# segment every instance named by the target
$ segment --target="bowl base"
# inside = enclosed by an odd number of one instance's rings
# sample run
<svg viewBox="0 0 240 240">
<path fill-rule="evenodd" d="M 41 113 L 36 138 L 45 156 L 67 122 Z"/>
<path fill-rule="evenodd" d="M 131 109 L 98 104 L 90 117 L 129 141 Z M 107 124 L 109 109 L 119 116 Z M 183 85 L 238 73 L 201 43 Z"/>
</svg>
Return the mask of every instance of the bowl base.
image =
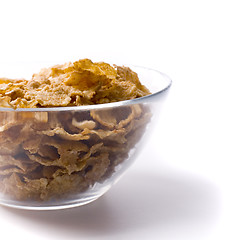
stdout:
<svg viewBox="0 0 240 240">
<path fill-rule="evenodd" d="M 110 186 L 105 186 L 105 187 L 100 190 L 102 191 L 92 191 L 86 192 L 81 194 L 78 199 L 65 200 L 53 201 L 44 203 L 42 202 L 28 202 L 9 200 L 0 200 L 0 205 L 12 208 L 28 210 L 57 210 L 70 208 L 82 206 L 90 203 L 96 200 L 109 190 Z"/>
</svg>

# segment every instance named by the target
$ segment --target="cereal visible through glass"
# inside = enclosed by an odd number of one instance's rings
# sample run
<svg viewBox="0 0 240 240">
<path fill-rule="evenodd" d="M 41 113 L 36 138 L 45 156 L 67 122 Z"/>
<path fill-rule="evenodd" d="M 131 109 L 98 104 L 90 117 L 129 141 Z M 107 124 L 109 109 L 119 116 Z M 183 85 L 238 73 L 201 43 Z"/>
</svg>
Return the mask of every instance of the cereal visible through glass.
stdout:
<svg viewBox="0 0 240 240">
<path fill-rule="evenodd" d="M 0 111 L 0 191 L 2 195 L 21 201 L 29 200 L 36 201 L 45 201 L 68 198 L 87 190 L 97 183 L 102 183 L 111 176 L 119 165 L 128 159 L 129 153 L 140 140 L 151 117 L 151 112 L 148 106 L 144 104 L 135 104 L 110 108 L 86 110 L 50 111 L 49 108 L 56 107 L 91 105 L 134 99 L 150 94 L 149 90 L 141 84 L 136 73 L 127 67 L 113 66 L 103 62 L 95 63 L 88 59 L 84 59 L 75 62 L 58 65 L 42 70 L 38 73 L 33 75 L 31 80 L 0 78 L 0 107 L 15 109 L 10 111 Z M 48 108 L 48 110 L 39 112 L 29 111 L 15 111 L 20 108 Z"/>
</svg>

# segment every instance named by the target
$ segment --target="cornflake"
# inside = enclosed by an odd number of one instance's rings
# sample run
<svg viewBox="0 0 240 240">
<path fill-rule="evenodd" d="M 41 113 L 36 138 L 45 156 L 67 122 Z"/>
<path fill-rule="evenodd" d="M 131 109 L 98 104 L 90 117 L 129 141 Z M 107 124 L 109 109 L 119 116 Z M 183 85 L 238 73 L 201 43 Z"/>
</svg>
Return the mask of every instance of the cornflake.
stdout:
<svg viewBox="0 0 240 240">
<path fill-rule="evenodd" d="M 95 63 L 88 59 L 84 59 L 71 63 L 67 63 L 43 69 L 39 73 L 33 74 L 31 80 L 0 78 L 0 108 L 8 108 L 0 113 L 0 192 L 7 197 L 16 200 L 52 201 L 57 199 L 70 198 L 89 189 L 97 183 L 101 183 L 114 174 L 116 168 L 129 159 L 130 152 L 140 140 L 151 117 L 150 109 L 143 104 L 135 104 L 110 108 L 101 108 L 90 110 L 44 111 L 16 111 L 11 109 L 26 108 L 67 107 L 108 103 L 132 99 L 145 96 L 150 94 L 149 90 L 141 84 L 136 73 L 127 67 L 113 66 L 103 62 Z"/>
</svg>

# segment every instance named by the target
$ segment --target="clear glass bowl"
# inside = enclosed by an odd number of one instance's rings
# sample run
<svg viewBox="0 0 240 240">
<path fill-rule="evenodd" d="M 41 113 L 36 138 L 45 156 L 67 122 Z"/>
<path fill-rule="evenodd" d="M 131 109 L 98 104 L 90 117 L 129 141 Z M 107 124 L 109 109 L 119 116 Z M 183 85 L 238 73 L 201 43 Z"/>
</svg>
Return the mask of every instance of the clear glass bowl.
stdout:
<svg viewBox="0 0 240 240">
<path fill-rule="evenodd" d="M 42 210 L 62 209 L 86 204 L 95 200 L 104 194 L 123 174 L 136 158 L 138 152 L 142 149 L 141 145 L 147 137 L 150 130 L 154 127 L 153 120 L 158 113 L 167 91 L 171 84 L 171 80 L 166 75 L 154 70 L 142 67 L 130 66 L 138 75 L 141 82 L 153 93 L 141 98 L 113 103 L 74 107 L 69 107 L 22 109 L 15 110 L 6 108 L 0 108 L 0 204 L 16 208 Z"/>
</svg>

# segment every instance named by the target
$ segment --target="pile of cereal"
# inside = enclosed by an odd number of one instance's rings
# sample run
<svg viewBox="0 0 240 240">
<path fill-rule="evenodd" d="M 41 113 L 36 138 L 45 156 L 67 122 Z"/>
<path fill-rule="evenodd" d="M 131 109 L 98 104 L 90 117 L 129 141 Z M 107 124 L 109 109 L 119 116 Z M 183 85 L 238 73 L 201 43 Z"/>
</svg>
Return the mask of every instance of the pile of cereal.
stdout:
<svg viewBox="0 0 240 240">
<path fill-rule="evenodd" d="M 144 96 L 150 94 L 147 88 L 141 84 L 136 73 L 131 70 L 130 68 L 117 66 L 112 67 L 111 65 L 102 62 L 98 63 L 94 63 L 88 59 L 84 59 L 72 63 L 68 63 L 61 65 L 57 65 L 47 69 L 43 69 L 37 74 L 33 74 L 32 79 L 30 80 L 21 79 L 15 80 L 4 78 L 0 79 L 0 107 L 26 108 L 43 107 L 55 107 L 72 106 L 87 105 L 114 102 L 132 99 Z"/>
<path fill-rule="evenodd" d="M 44 111 L 38 112 L 30 111 L 0 111 L 0 192 L 5 195 L 18 200 L 47 200 L 70 196 L 84 191 L 98 182 L 102 182 L 113 174 L 115 167 L 128 159 L 130 151 L 140 139 L 151 116 L 149 109 L 140 103 L 132 105 L 90 110 Z M 94 63 L 87 59 L 83 59 L 73 63 L 64 64 L 41 70 L 39 74 L 34 74 L 31 80 L 18 79 L 14 80 L 4 78 L 0 79 L 0 107 L 23 108 L 35 108 L 88 105 L 120 101 L 141 97 L 151 93 L 141 84 L 136 73 L 126 67 L 112 66 L 105 63 Z"/>
</svg>

